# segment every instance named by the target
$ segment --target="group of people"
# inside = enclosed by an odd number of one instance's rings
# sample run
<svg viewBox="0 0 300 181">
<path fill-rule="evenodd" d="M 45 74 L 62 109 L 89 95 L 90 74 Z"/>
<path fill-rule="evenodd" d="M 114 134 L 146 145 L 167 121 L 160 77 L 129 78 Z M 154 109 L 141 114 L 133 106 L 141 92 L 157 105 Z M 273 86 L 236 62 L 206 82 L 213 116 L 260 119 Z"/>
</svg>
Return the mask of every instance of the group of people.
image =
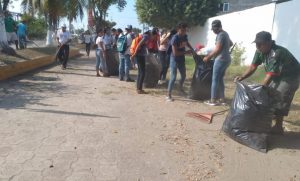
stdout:
<svg viewBox="0 0 300 181">
<path fill-rule="evenodd" d="M 8 43 L 10 44 L 14 43 L 17 50 L 18 48 L 22 49 L 26 48 L 27 36 L 27 25 L 26 27 L 25 22 L 23 19 L 21 22 L 17 23 L 13 18 L 9 11 L 5 11 L 4 13 L 5 17 L 4 21 L 5 25 L 5 27 Z"/>
<path fill-rule="evenodd" d="M 172 92 L 176 79 L 178 69 L 181 76 L 179 83 L 179 90 L 184 92 L 183 85 L 186 77 L 185 56 L 187 54 L 195 55 L 197 54 L 189 42 L 187 34 L 187 24 L 183 23 L 179 23 L 175 30 L 159 32 L 157 28 L 147 31 L 142 34 L 136 35 L 132 32 L 132 26 L 128 25 L 125 29 L 124 33 L 122 29 L 102 29 L 97 32 L 96 45 L 96 76 L 101 76 L 100 71 L 104 77 L 109 76 L 106 61 L 111 61 L 107 59 L 108 52 L 114 49 L 119 52 L 119 80 L 131 82 L 135 81 L 130 76 L 130 71 L 136 63 L 138 68 L 138 73 L 136 85 L 137 93 L 142 94 L 146 93 L 143 89 L 143 83 L 145 76 L 145 61 L 148 53 L 154 53 L 158 55 L 161 65 L 160 79 L 159 83 L 165 83 L 167 75 L 168 69 L 170 69 L 170 79 L 168 85 L 166 100 L 173 101 Z M 283 117 L 288 115 L 289 109 L 295 93 L 299 86 L 300 67 L 299 63 L 293 55 L 285 48 L 276 44 L 269 32 L 262 31 L 256 34 L 255 43 L 257 49 L 252 64 L 246 72 L 241 76 L 237 76 L 234 81 L 241 81 L 252 75 L 256 70 L 259 65 L 264 64 L 267 73 L 262 84 L 276 90 L 280 93 L 282 100 L 275 113 L 275 117 L 276 123 L 272 130 L 276 133 L 282 133 L 283 129 L 282 125 Z M 211 89 L 211 99 L 203 103 L 212 106 L 225 105 L 225 89 L 224 78 L 226 70 L 231 62 L 230 49 L 233 44 L 227 32 L 223 30 L 221 20 L 214 20 L 211 25 L 211 29 L 216 35 L 215 48 L 203 58 L 203 62 L 214 60 Z"/>
<path fill-rule="evenodd" d="M 171 78 L 168 85 L 168 95 L 167 100 L 172 102 L 172 91 L 176 80 L 177 68 L 180 70 L 181 77 L 180 86 L 180 90 L 183 91 L 183 84 L 186 76 L 185 61 L 185 54 L 190 53 L 195 53 L 187 38 L 186 31 L 187 25 L 183 23 L 180 23 L 177 28 L 170 31 L 165 31 L 159 32 L 158 28 L 154 28 L 151 30 L 147 31 L 142 34 L 136 35 L 132 32 L 132 28 L 131 24 L 126 27 L 124 33 L 122 29 L 102 29 L 97 32 L 98 36 L 96 40 L 96 76 L 101 76 L 100 71 L 102 72 L 104 77 L 108 76 L 106 60 L 108 62 L 107 55 L 109 51 L 117 50 L 119 53 L 119 77 L 120 81 L 134 82 L 134 81 L 130 76 L 130 70 L 137 64 L 138 71 L 137 82 L 137 93 L 142 94 L 147 93 L 142 89 L 146 71 L 146 57 L 149 52 L 158 55 L 161 64 L 161 68 L 159 84 L 165 83 L 169 66 L 170 68 Z M 187 46 L 191 49 L 189 51 L 185 51 L 185 46 Z M 125 45 L 125 47 L 121 47 Z"/>
</svg>

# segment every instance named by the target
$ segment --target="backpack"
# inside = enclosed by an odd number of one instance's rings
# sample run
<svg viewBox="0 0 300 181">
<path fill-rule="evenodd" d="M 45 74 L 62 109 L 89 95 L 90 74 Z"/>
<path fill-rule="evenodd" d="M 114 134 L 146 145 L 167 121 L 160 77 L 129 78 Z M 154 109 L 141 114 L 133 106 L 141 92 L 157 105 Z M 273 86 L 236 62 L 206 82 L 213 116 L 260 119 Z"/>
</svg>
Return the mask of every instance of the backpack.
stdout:
<svg viewBox="0 0 300 181">
<path fill-rule="evenodd" d="M 125 35 L 121 35 L 123 36 L 119 36 L 119 38 L 117 40 L 117 51 L 121 53 L 124 53 L 126 51 L 127 47 L 127 36 Z"/>
<path fill-rule="evenodd" d="M 142 35 L 140 34 L 135 38 L 134 38 L 131 44 L 130 49 L 130 54 L 133 55 L 134 54 L 139 43 L 142 39 Z"/>
</svg>

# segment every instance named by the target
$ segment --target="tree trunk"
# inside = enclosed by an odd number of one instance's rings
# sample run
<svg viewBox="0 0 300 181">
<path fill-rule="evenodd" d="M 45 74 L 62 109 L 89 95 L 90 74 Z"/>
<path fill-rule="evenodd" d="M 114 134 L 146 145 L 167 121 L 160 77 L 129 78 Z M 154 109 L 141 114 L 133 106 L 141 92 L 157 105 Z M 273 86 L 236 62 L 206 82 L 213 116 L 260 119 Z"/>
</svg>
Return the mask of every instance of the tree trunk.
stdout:
<svg viewBox="0 0 300 181">
<path fill-rule="evenodd" d="M 69 23 L 68 21 L 69 25 L 69 30 L 70 34 L 73 34 L 72 25 L 72 20 L 69 19 Z"/>
<path fill-rule="evenodd" d="M 48 17 L 48 27 L 46 41 L 46 46 L 52 46 L 54 45 L 53 40 L 53 39 L 57 38 L 55 37 L 56 35 L 54 34 L 52 22 L 50 17 Z"/>
<path fill-rule="evenodd" d="M 2 48 L 7 47 L 8 45 L 6 33 L 5 28 L 4 18 L 5 18 L 2 8 L 2 5 L 0 0 L 0 44 Z"/>
<path fill-rule="evenodd" d="M 16 54 L 15 50 L 8 45 L 7 37 L 5 28 L 4 17 L 5 19 L 4 14 L 2 9 L 2 5 L 0 0 L 0 49 L 1 49 L 0 51 L 9 55 L 16 55 Z"/>
</svg>

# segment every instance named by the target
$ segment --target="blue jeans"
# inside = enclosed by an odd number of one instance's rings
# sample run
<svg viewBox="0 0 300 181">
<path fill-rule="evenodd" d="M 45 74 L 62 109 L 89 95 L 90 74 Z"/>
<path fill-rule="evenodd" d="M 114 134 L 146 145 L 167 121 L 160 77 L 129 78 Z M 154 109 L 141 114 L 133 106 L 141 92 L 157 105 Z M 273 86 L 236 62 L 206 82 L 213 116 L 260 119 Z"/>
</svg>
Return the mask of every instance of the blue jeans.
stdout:
<svg viewBox="0 0 300 181">
<path fill-rule="evenodd" d="M 128 54 L 124 55 L 124 54 L 119 53 L 119 61 L 120 59 L 119 66 L 119 77 L 122 78 L 123 78 L 125 75 L 127 79 L 131 78 L 129 77 L 129 73 L 131 66 L 130 55 Z"/>
<path fill-rule="evenodd" d="M 186 77 L 185 56 L 176 57 L 172 56 L 170 58 L 170 79 L 168 87 L 168 93 L 170 96 L 175 83 L 177 74 L 177 67 L 179 71 L 181 76 L 180 85 L 182 87 Z"/>
<path fill-rule="evenodd" d="M 170 55 L 168 55 L 166 51 L 159 51 L 159 58 L 161 65 L 161 69 L 162 67 L 160 74 L 160 80 L 166 80 L 166 77 L 170 62 Z"/>
<path fill-rule="evenodd" d="M 103 72 L 104 73 L 108 73 L 106 61 L 103 55 L 103 53 L 101 49 L 96 49 L 96 70 L 97 70 L 101 69 Z"/>
<path fill-rule="evenodd" d="M 213 68 L 212 82 L 211 91 L 211 99 L 224 99 L 225 97 L 225 93 L 224 77 L 226 70 L 230 64 L 232 62 L 230 61 L 215 60 Z"/>
<path fill-rule="evenodd" d="M 19 44 L 20 49 L 23 49 L 27 47 L 26 39 L 26 35 L 21 35 L 23 34 L 19 35 L 18 34 Z"/>
</svg>

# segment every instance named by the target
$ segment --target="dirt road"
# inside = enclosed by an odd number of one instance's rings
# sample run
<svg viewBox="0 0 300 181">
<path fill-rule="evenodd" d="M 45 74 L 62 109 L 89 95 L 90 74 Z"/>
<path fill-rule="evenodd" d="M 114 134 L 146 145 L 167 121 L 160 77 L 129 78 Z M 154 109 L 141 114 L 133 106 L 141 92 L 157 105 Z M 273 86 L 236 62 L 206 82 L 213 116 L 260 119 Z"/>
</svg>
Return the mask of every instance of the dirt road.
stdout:
<svg viewBox="0 0 300 181">
<path fill-rule="evenodd" d="M 258 152 L 234 142 L 220 131 L 225 115 L 215 117 L 212 124 L 207 124 L 185 116 L 187 112 L 215 112 L 224 108 L 208 107 L 201 103 L 187 101 L 181 98 L 171 103 L 165 101 L 164 96 L 154 95 L 136 95 L 134 83 L 121 82 L 116 78 L 100 78 L 95 76 L 94 65 L 94 58 L 81 57 L 71 60 L 69 68 L 64 71 L 57 67 L 50 67 L 0 83 L 0 180 L 45 181 L 97 181 L 102 180 L 139 181 L 183 181 L 187 180 L 258 181 L 270 180 L 275 181 L 293 181 L 300 180 L 300 135 L 296 133 L 289 133 L 284 136 L 273 137 L 270 144 L 272 149 L 266 154 Z"/>
</svg>

